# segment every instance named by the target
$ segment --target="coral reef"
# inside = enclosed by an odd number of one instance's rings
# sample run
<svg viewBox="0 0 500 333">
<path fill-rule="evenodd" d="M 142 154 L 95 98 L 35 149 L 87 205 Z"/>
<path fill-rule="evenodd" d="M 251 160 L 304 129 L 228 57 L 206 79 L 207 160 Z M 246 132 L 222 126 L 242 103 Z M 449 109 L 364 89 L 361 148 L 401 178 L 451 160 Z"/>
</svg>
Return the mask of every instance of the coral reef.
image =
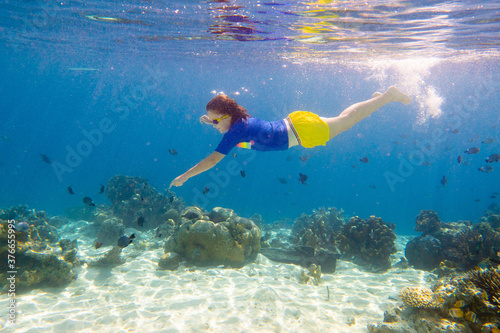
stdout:
<svg viewBox="0 0 500 333">
<path fill-rule="evenodd" d="M 148 184 L 147 180 L 143 178 L 118 175 L 111 178 L 108 182 L 105 193 L 107 197 L 111 202 L 111 207 L 112 215 L 121 219 L 125 227 L 143 228 L 147 230 L 156 228 L 168 219 L 173 219 L 176 223 L 180 223 L 180 212 L 185 206 L 184 201 L 180 198 L 173 195 L 173 192 L 168 191 L 163 195 L 157 192 L 155 188 Z M 138 218 L 142 218 L 144 222 L 144 226 L 138 226 Z"/>
<path fill-rule="evenodd" d="M 500 306 L 497 302 L 500 289 L 500 276 L 498 270 L 477 270 L 467 275 L 463 274 L 458 276 L 441 278 L 430 288 L 423 286 L 407 287 L 402 290 L 400 294 L 403 301 L 403 306 L 397 306 L 384 314 L 384 322 L 368 325 L 369 332 L 490 332 L 498 332 L 500 328 L 498 324 Z"/>
<path fill-rule="evenodd" d="M 437 297 L 431 289 L 425 286 L 410 286 L 403 288 L 400 292 L 400 297 L 403 301 L 405 305 L 410 307 L 417 308 L 434 308 L 438 307 L 442 304 L 442 300 Z"/>
<path fill-rule="evenodd" d="M 292 233 L 293 234 L 292 243 L 296 245 L 310 246 L 316 249 L 322 248 L 336 251 L 335 240 L 337 234 L 341 229 L 344 223 L 343 214 L 342 210 L 339 211 L 335 208 L 328 208 L 328 210 L 321 208 L 317 211 L 314 210 L 312 215 L 310 216 L 303 214 L 293 222 Z"/>
<path fill-rule="evenodd" d="M 349 222 L 344 225 L 341 232 L 337 237 L 340 251 L 343 252 L 343 257 L 352 261 L 372 271 L 381 271 L 389 269 L 391 266 L 390 256 L 397 252 L 395 244 L 396 236 L 391 228 L 380 218 L 371 215 L 368 220 L 366 220 L 356 217 L 351 218 Z"/>
<path fill-rule="evenodd" d="M 16 281 L 17 292 L 26 292 L 34 288 L 51 287 L 62 287 L 76 279 L 76 274 L 72 271 L 73 263 L 77 262 L 76 253 L 77 255 L 76 241 L 63 240 L 59 243 L 64 253 L 60 254 L 49 245 L 55 245 L 60 238 L 55 227 L 49 222 L 58 222 L 58 219 L 49 219 L 45 211 L 36 211 L 23 205 L 0 210 L 0 257 L 5 259 L 0 262 L 0 278 L 5 281 L 7 277 L 6 272 L 12 270 L 7 265 L 9 230 L 12 234 L 13 229 L 9 224 L 9 220 L 16 224 L 21 223 L 28 227 L 22 231 L 18 230 L 14 232 L 16 243 L 15 263 L 17 272 Z"/>
<path fill-rule="evenodd" d="M 478 288 L 482 289 L 486 292 L 488 301 L 492 304 L 500 309 L 500 269 L 476 269 L 471 271 L 468 276 L 468 280 L 472 283 Z"/>
<path fill-rule="evenodd" d="M 409 264 L 419 269 L 429 270 L 438 269 L 437 274 L 447 274 L 459 270 L 463 272 L 471 269 L 481 264 L 491 258 L 497 258 L 498 247 L 500 243 L 500 232 L 494 229 L 488 218 L 494 219 L 495 215 L 491 215 L 487 218 L 483 218 L 482 222 L 473 225 L 467 221 L 452 222 L 446 223 L 440 221 L 436 213 L 431 211 L 422 211 L 417 217 L 417 225 L 415 229 L 425 234 L 414 238 L 407 243 L 405 251 Z M 441 262 L 447 262 L 452 264 L 447 267 L 455 266 L 457 268 L 452 270 L 442 268 Z"/>
<path fill-rule="evenodd" d="M 197 207 L 187 207 L 181 214 L 183 221 L 178 229 L 173 235 L 169 236 L 165 244 L 165 253 L 174 252 L 180 255 L 189 262 L 198 265 L 208 265 L 225 264 L 237 267 L 243 266 L 246 261 L 254 259 L 260 250 L 260 245 L 261 231 L 251 220 L 239 217 L 234 212 L 225 220 L 217 223 L 206 219 L 202 211 Z M 218 208 L 216 212 L 212 211 L 208 216 L 222 216 L 218 213 L 222 210 Z"/>
</svg>

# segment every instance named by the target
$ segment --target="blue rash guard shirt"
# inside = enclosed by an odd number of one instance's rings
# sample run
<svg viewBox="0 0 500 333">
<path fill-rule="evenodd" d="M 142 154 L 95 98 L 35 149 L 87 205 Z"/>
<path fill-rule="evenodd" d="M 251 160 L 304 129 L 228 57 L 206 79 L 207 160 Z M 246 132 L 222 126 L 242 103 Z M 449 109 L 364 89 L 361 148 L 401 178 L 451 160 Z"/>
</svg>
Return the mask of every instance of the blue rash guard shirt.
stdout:
<svg viewBox="0 0 500 333">
<path fill-rule="evenodd" d="M 251 144 L 251 149 L 262 151 L 269 151 L 284 150 L 288 149 L 288 134 L 285 122 L 285 120 L 274 121 L 272 122 L 254 118 L 248 118 L 246 119 L 238 119 L 224 135 L 221 141 L 215 150 L 223 155 L 227 155 L 233 147 L 242 142 Z"/>
</svg>

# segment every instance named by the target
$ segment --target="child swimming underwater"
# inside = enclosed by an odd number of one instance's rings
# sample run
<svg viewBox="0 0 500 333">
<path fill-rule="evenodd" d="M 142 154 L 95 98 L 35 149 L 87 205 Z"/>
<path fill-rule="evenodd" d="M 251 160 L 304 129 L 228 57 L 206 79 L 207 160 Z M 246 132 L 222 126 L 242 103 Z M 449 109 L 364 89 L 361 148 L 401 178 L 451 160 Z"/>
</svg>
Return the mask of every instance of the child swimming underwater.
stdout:
<svg viewBox="0 0 500 333">
<path fill-rule="evenodd" d="M 236 146 L 263 151 L 285 150 L 297 145 L 310 148 L 320 145 L 325 145 L 330 139 L 347 130 L 382 107 L 391 102 L 399 102 L 405 105 L 411 103 L 411 98 L 396 87 L 391 87 L 384 93 L 374 93 L 371 99 L 351 105 L 338 116 L 329 118 L 321 117 L 311 112 L 303 111 L 296 111 L 289 114 L 287 118 L 276 121 L 267 121 L 251 117 L 245 108 L 237 104 L 235 100 L 225 95 L 217 95 L 206 106 L 207 114 L 200 117 L 200 122 L 212 125 L 224 135 L 215 151 L 190 169 L 172 181 L 169 188 L 182 186 L 188 179 L 212 168 L 219 162 Z"/>
</svg>

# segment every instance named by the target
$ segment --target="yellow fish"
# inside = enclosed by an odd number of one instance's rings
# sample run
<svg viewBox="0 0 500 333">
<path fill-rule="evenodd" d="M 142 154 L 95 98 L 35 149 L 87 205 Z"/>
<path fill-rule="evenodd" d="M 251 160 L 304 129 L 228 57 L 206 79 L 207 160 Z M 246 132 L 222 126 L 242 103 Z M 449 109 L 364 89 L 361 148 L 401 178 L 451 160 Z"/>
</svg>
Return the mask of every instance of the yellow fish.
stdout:
<svg viewBox="0 0 500 333">
<path fill-rule="evenodd" d="M 457 318 L 463 318 L 464 314 L 462 310 L 459 308 L 451 308 L 449 311 L 449 313 L 452 317 Z"/>
<path fill-rule="evenodd" d="M 476 323 L 477 321 L 477 316 L 474 312 L 470 311 L 468 311 L 465 315 L 465 319 L 473 323 Z"/>
<path fill-rule="evenodd" d="M 455 301 L 454 307 L 459 308 L 461 308 L 465 306 L 466 304 L 464 300 L 460 300 L 456 302 Z"/>
</svg>

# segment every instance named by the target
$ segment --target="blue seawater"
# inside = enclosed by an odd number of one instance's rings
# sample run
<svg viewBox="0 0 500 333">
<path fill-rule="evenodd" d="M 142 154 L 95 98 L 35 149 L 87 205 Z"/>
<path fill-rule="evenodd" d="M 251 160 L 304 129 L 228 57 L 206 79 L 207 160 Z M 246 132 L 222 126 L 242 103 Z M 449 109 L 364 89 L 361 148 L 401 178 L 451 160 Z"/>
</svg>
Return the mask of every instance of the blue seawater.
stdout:
<svg viewBox="0 0 500 333">
<path fill-rule="evenodd" d="M 242 217 L 260 213 L 267 222 L 298 216 L 323 206 L 342 208 L 348 216 L 378 216 L 397 225 L 397 233 L 413 233 L 415 217 L 422 209 L 434 209 L 444 221 L 470 220 L 478 221 L 491 204 L 500 202 L 500 165 L 492 163 L 492 172 L 480 172 L 488 155 L 499 152 L 499 76 L 498 1 L 408 1 L 397 4 L 388 1 L 358 2 L 265 2 L 131 1 L 120 3 L 112 1 L 48 1 L 9 1 L 0 3 L 0 61 L 2 65 L 0 80 L 0 206 L 5 207 L 21 204 L 56 215 L 68 208 L 83 205 L 81 197 L 90 196 L 96 204 L 108 203 L 98 189 L 114 175 L 142 176 L 161 192 L 178 176 L 214 150 L 222 134 L 198 121 L 207 103 L 217 92 L 224 92 L 246 108 L 252 116 L 269 120 L 281 119 L 294 110 L 308 110 L 324 116 L 334 116 L 353 103 L 369 99 L 374 92 L 396 85 L 415 99 L 408 107 L 392 103 L 325 145 L 311 149 L 296 147 L 284 152 L 250 152 L 235 147 L 236 159 L 230 154 L 212 170 L 189 180 L 183 187 L 173 189 L 189 203 L 198 203 L 208 209 L 216 206 L 231 207 Z M 307 186 L 298 182 L 299 172 L 308 176 Z M 474 146 L 481 152 L 470 156 L 463 151 Z M 43 163 L 41 154 L 46 155 L 53 164 Z M 212 187 L 208 195 L 199 194 L 207 186 Z M 440 183 L 444 175 L 448 179 L 445 187 Z M 66 193 L 70 184 L 76 195 Z M 177 149 L 178 155 L 171 155 L 168 149 Z M 369 163 L 359 162 L 362 157 L 369 157 Z M 481 143 L 491 137 L 494 143 Z M 309 155 L 305 163 L 298 158 Z"/>
</svg>

